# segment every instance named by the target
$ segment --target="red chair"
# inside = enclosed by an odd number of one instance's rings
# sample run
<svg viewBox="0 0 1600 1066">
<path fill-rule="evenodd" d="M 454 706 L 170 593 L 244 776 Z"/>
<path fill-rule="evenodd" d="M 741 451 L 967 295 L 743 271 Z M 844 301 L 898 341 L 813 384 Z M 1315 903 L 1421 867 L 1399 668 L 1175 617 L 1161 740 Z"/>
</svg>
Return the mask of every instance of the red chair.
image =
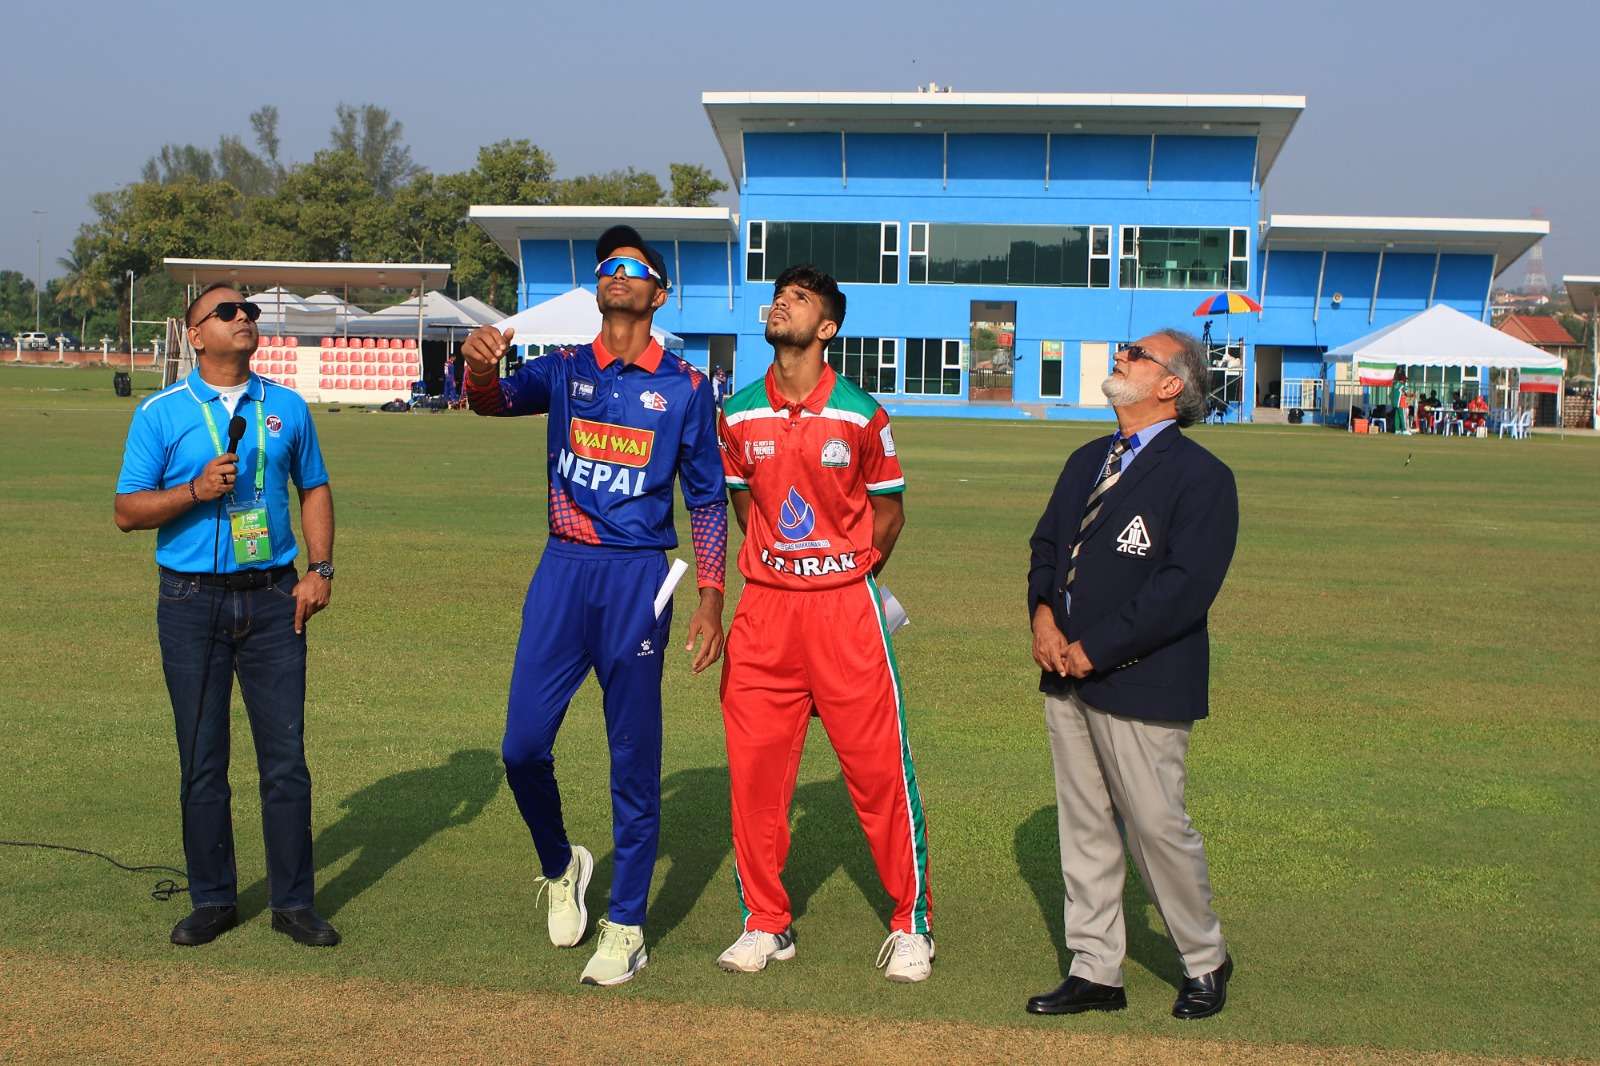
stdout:
<svg viewBox="0 0 1600 1066">
<path fill-rule="evenodd" d="M 409 349 L 416 349 L 417 346 L 415 338 L 407 338 L 404 342 L 404 348 Z"/>
<path fill-rule="evenodd" d="M 337 378 L 334 383 L 333 388 L 341 390 L 347 388 L 347 381 L 343 378 Z"/>
<path fill-rule="evenodd" d="M 365 381 L 364 387 L 366 391 L 377 391 L 378 383 L 375 378 L 370 378 Z"/>
<path fill-rule="evenodd" d="M 320 389 L 329 390 L 333 388 L 333 379 L 326 377 L 322 377 L 320 380 Z"/>
<path fill-rule="evenodd" d="M 380 349 L 387 349 L 391 346 L 391 342 L 389 338 L 378 338 L 376 346 Z"/>
<path fill-rule="evenodd" d="M 299 339 L 293 335 L 286 338 L 287 346 L 291 348 L 298 348 L 299 344 Z"/>
<path fill-rule="evenodd" d="M 330 337 L 322 337 L 320 340 L 320 347 L 324 349 L 332 347 L 333 343 L 333 339 Z"/>
</svg>

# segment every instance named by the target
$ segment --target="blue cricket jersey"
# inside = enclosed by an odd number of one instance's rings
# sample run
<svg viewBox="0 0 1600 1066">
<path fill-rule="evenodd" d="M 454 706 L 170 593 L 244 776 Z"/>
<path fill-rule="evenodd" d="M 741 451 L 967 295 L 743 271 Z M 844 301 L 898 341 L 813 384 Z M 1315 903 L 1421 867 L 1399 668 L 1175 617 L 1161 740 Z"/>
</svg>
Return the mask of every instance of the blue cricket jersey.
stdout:
<svg viewBox="0 0 1600 1066">
<path fill-rule="evenodd" d="M 675 354 L 665 352 L 655 341 L 629 366 L 610 353 L 598 338 L 590 344 L 558 349 L 524 363 L 516 373 L 491 387 L 475 385 L 468 376 L 468 397 L 475 412 L 485 415 L 548 414 L 548 507 L 550 536 L 573 542 L 611 547 L 666 550 L 677 546 L 671 495 L 675 471 L 688 509 L 725 505 L 725 488 L 717 441 L 713 395 L 704 374 Z"/>
</svg>

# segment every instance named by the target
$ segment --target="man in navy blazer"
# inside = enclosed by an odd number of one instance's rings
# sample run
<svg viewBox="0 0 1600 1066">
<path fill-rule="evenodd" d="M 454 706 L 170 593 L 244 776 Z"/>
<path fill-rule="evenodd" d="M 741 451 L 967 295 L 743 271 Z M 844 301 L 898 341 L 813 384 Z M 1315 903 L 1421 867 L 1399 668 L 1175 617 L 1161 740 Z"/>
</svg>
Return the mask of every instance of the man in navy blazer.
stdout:
<svg viewBox="0 0 1600 1066">
<path fill-rule="evenodd" d="M 1118 351 L 1103 390 L 1117 413 L 1118 433 L 1089 442 L 1069 457 L 1032 539 L 1028 600 L 1054 765 L 1066 907 L 1066 941 L 1074 956 L 1066 981 L 1052 992 L 1028 1000 L 1030 1013 L 1060 1014 L 1125 1008 L 1122 968 L 1126 945 L 1121 899 L 1124 885 L 1123 841 L 1183 960 L 1186 977 L 1171 1013 L 1179 1019 L 1205 1018 L 1223 1009 L 1232 964 L 1213 908 L 1204 848 L 1184 809 L 1185 760 L 1192 723 L 1208 714 L 1209 648 L 1206 617 L 1230 565 L 1238 530 L 1238 496 L 1230 468 L 1179 430 L 1203 418 L 1209 370 L 1204 347 L 1190 334 L 1164 329 Z"/>
</svg>

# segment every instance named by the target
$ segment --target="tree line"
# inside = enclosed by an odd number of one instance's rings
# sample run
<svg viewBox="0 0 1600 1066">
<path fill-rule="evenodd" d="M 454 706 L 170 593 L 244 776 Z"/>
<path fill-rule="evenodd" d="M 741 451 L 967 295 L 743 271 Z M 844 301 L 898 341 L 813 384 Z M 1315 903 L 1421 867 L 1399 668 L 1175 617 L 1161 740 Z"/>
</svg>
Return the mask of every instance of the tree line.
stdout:
<svg viewBox="0 0 1600 1066">
<path fill-rule="evenodd" d="M 553 157 L 528 139 L 506 139 L 481 147 L 471 169 L 441 175 L 415 164 L 400 121 L 379 105 L 338 105 L 327 146 L 302 163 L 281 160 L 277 107 L 267 105 L 250 114 L 251 144 L 235 134 L 222 135 L 213 149 L 193 144 L 165 144 L 145 163 L 138 181 L 90 197 L 93 219 L 83 225 L 41 296 L 43 329 L 74 331 L 88 344 L 104 336 L 125 340 L 128 332 L 129 271 L 134 275 L 136 317 L 155 320 L 182 312 L 182 287 L 166 277 L 161 262 L 168 257 L 309 261 L 450 262 L 460 294 L 477 296 L 496 306 L 513 303 L 517 268 L 466 214 L 472 203 L 529 205 L 706 206 L 728 186 L 700 165 L 671 163 L 667 189 L 654 174 L 631 168 L 560 178 Z M 34 328 L 34 281 L 18 271 L 0 271 L 0 332 Z M 156 327 L 139 327 L 137 341 L 147 344 Z"/>
</svg>

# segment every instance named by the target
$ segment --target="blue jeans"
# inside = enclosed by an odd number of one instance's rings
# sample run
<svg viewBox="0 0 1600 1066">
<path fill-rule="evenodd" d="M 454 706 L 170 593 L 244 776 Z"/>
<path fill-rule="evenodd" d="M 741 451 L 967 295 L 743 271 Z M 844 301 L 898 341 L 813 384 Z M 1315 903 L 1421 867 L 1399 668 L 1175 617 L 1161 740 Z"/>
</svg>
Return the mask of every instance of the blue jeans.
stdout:
<svg viewBox="0 0 1600 1066">
<path fill-rule="evenodd" d="M 293 576 L 257 590 L 230 591 L 161 575 L 156 616 L 166 682 L 173 707 L 183 784 L 180 792 L 190 896 L 195 907 L 235 904 L 237 887 L 228 777 L 232 681 L 238 675 L 255 745 L 262 809 L 270 905 L 276 911 L 312 906 L 314 873 L 310 819 L 310 777 L 304 754 L 305 636 L 294 632 Z"/>
</svg>

